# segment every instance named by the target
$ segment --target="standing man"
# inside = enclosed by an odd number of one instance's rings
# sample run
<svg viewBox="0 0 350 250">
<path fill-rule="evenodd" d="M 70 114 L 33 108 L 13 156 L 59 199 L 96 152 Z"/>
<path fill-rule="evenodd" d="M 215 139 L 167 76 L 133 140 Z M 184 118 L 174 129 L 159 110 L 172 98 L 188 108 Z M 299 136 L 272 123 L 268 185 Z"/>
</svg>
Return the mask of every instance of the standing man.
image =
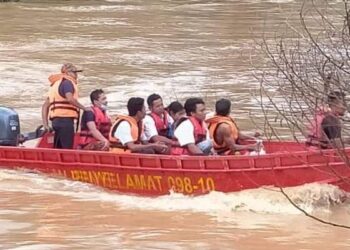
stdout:
<svg viewBox="0 0 350 250">
<path fill-rule="evenodd" d="M 147 103 L 151 112 L 151 113 L 145 116 L 144 120 L 144 124 L 146 140 L 153 142 L 162 142 L 170 146 L 177 146 L 179 145 L 177 141 L 170 139 L 172 137 L 170 133 L 171 133 L 171 127 L 174 122 L 172 118 L 164 108 L 163 102 L 161 96 L 157 94 L 151 94 L 147 99 Z"/>
<path fill-rule="evenodd" d="M 231 108 L 231 104 L 230 100 L 226 99 L 221 99 L 216 102 L 215 108 L 216 110 L 216 115 L 206 120 L 209 130 L 210 135 L 213 140 L 213 146 L 216 151 L 219 155 L 225 155 L 234 154 L 241 151 L 259 151 L 258 145 L 257 143 L 251 144 L 239 144 L 244 140 L 255 140 L 255 137 L 248 136 L 241 133 L 236 124 L 234 120 L 230 116 Z"/>
<path fill-rule="evenodd" d="M 77 69 L 72 63 L 67 63 L 62 66 L 60 74 L 54 74 L 49 77 L 50 86 L 48 95 L 42 107 L 42 121 L 45 129 L 49 130 L 48 120 L 51 120 L 54 132 L 54 148 L 68 149 L 72 149 L 74 144 L 74 120 L 77 120 L 79 116 L 79 108 L 87 111 L 91 108 L 85 108 L 78 100 L 78 90 L 77 73 L 83 71 Z"/>
<path fill-rule="evenodd" d="M 186 100 L 184 107 L 186 111 L 187 116 L 180 119 L 178 123 L 174 133 L 181 147 L 186 150 L 183 152 L 192 155 L 207 155 L 211 153 L 212 145 L 206 125 L 204 121 L 206 117 L 206 111 L 205 104 L 203 100 L 199 98 L 190 98 Z M 174 150 L 172 150 L 172 154 L 179 154 L 179 152 L 174 153 Z"/>
<path fill-rule="evenodd" d="M 80 137 L 80 141 L 79 145 L 81 149 L 88 150 L 109 151 L 109 142 L 108 138 L 111 125 L 111 120 L 107 113 L 107 98 L 105 94 L 102 89 L 97 89 L 92 91 L 90 95 L 90 99 L 92 104 L 91 111 L 84 111 L 82 116 Z"/>
</svg>

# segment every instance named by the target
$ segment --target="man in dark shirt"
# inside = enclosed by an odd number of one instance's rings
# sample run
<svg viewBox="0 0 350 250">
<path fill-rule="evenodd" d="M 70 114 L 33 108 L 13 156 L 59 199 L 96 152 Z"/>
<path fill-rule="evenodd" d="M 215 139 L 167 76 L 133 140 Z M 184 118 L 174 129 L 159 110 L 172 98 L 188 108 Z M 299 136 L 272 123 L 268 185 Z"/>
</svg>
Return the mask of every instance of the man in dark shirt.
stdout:
<svg viewBox="0 0 350 250">
<path fill-rule="evenodd" d="M 327 115 L 326 115 L 322 122 L 322 128 L 326 135 L 329 140 L 340 139 L 341 137 L 341 123 L 339 118 L 333 115 L 329 114 Z"/>
<path fill-rule="evenodd" d="M 322 121 L 321 126 L 330 143 L 334 147 L 341 147 L 343 146 L 341 133 L 342 127 L 341 117 L 344 116 L 345 112 L 347 109 L 345 101 L 345 97 L 344 94 L 338 91 L 333 91 L 328 96 L 328 103 L 330 111 L 326 113 L 325 117 Z"/>
<path fill-rule="evenodd" d="M 90 111 L 84 111 L 82 116 L 80 137 L 81 137 L 80 143 L 80 148 L 86 150 L 100 150 L 107 151 L 109 148 L 109 141 L 108 139 L 111 126 L 111 120 L 107 113 L 107 98 L 102 89 L 97 89 L 92 91 L 90 95 L 90 99 L 93 106 Z"/>
<path fill-rule="evenodd" d="M 79 109 L 90 110 L 79 103 L 78 98 L 77 73 L 82 71 L 77 69 L 72 63 L 67 63 L 62 66 L 60 74 L 54 74 L 49 77 L 50 84 L 49 95 L 46 99 L 42 107 L 42 121 L 45 129 L 49 130 L 48 120 L 50 119 L 52 123 L 52 127 L 55 133 L 54 136 L 54 148 L 72 149 L 74 144 L 74 120 L 79 118 Z"/>
<path fill-rule="evenodd" d="M 344 116 L 345 112 L 347 109 L 345 101 L 345 96 L 342 92 L 338 91 L 333 91 L 328 94 L 327 101 L 328 106 L 321 107 L 316 111 L 314 119 L 312 120 L 307 132 L 306 137 L 307 135 L 306 145 L 323 149 L 335 148 L 339 148 L 343 147 L 343 143 L 341 131 L 342 127 L 341 117 Z"/>
</svg>

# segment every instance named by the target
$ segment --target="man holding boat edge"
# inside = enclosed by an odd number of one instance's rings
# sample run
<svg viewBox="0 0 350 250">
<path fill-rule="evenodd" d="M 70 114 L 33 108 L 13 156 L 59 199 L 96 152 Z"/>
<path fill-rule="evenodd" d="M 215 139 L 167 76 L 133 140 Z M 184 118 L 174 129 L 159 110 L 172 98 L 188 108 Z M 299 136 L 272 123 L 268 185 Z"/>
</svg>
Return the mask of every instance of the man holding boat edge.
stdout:
<svg viewBox="0 0 350 250">
<path fill-rule="evenodd" d="M 245 151 L 253 151 L 260 152 L 259 143 L 245 144 L 239 143 L 245 140 L 256 140 L 255 137 L 248 136 L 242 133 L 238 128 L 234 119 L 230 117 L 231 105 L 231 101 L 227 99 L 221 99 L 216 102 L 215 109 L 216 115 L 206 120 L 209 130 L 210 135 L 213 140 L 213 146 L 215 151 L 220 155 L 226 155 L 239 153 Z M 257 136 L 261 134 L 256 133 Z"/>
</svg>

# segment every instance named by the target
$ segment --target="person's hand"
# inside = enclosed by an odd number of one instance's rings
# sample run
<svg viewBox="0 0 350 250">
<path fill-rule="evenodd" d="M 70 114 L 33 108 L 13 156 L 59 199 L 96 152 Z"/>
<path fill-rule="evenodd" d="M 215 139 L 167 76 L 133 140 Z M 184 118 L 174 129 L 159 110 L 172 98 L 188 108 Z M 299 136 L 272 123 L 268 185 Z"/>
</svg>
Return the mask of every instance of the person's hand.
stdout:
<svg viewBox="0 0 350 250">
<path fill-rule="evenodd" d="M 43 125 L 43 127 L 44 131 L 48 132 L 52 132 L 54 130 L 47 124 Z"/>
<path fill-rule="evenodd" d="M 157 142 L 158 143 L 154 143 L 154 150 L 158 153 L 165 154 L 169 151 L 169 147 L 163 143 Z"/>
<path fill-rule="evenodd" d="M 20 134 L 18 138 L 18 143 L 23 144 L 26 140 L 26 139 L 23 134 Z"/>
<path fill-rule="evenodd" d="M 108 140 L 104 140 L 106 141 L 103 141 L 103 145 L 102 150 L 104 151 L 108 151 L 109 150 L 110 142 Z"/>
<path fill-rule="evenodd" d="M 258 142 L 250 145 L 249 146 L 248 150 L 250 151 L 254 151 L 259 152 L 260 148 L 260 143 Z"/>
<path fill-rule="evenodd" d="M 180 145 L 179 142 L 174 140 L 174 141 L 171 142 L 170 146 L 177 147 L 181 146 Z"/>
</svg>

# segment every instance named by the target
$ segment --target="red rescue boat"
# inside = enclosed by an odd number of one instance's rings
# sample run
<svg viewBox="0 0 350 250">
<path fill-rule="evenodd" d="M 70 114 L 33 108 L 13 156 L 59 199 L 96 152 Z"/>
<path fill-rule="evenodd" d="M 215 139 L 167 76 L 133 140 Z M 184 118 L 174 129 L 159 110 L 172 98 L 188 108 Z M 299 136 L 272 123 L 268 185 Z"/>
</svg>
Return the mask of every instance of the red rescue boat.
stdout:
<svg viewBox="0 0 350 250">
<path fill-rule="evenodd" d="M 341 153 L 337 150 L 308 150 L 303 144 L 295 142 L 281 142 L 267 141 L 263 143 L 267 154 L 254 156 L 171 156 L 132 154 L 117 154 L 109 152 L 84 151 L 80 150 L 60 150 L 51 148 L 53 139 L 52 134 L 46 134 L 35 148 L 15 147 L 0 147 L 0 166 L 13 169 L 22 168 L 40 172 L 54 176 L 59 176 L 73 180 L 91 183 L 98 186 L 124 193 L 152 196 L 168 194 L 171 190 L 188 195 L 198 195 L 205 194 L 211 191 L 230 192 L 256 188 L 264 186 L 288 187 L 317 182 L 334 184 L 346 191 L 350 191 L 350 168 L 345 159 L 350 153 L 350 148 L 346 148 Z"/>
</svg>

